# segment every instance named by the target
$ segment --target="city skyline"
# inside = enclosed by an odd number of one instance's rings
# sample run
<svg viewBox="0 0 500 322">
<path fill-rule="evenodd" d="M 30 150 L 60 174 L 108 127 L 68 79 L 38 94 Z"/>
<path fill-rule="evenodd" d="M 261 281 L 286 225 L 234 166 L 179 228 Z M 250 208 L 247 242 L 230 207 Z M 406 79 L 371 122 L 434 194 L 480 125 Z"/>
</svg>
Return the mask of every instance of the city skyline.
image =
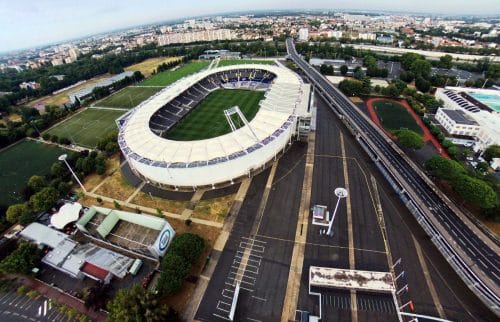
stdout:
<svg viewBox="0 0 500 322">
<path fill-rule="evenodd" d="M 18 50 L 40 46 L 124 28 L 193 16 L 220 14 L 238 11 L 244 11 L 248 8 L 240 4 L 224 0 L 211 1 L 210 4 L 200 1 L 183 2 L 174 4 L 155 0 L 144 2 L 129 2 L 125 4 L 114 0 L 103 3 L 95 0 L 88 1 L 84 7 L 78 4 L 57 0 L 47 3 L 31 3 L 25 0 L 3 4 L 0 8 L 0 15 L 2 19 L 0 23 L 0 52 Z M 436 14 L 468 14 L 472 15 L 487 14 L 491 15 L 500 13 L 500 5 L 497 1 L 483 0 L 472 3 L 468 1 L 453 1 L 449 0 L 436 2 L 427 0 L 399 3 L 397 8 L 393 2 L 388 0 L 372 1 L 338 1 L 334 2 L 318 0 L 305 3 L 298 1 L 275 1 L 271 4 L 261 0 L 257 0 L 252 3 L 252 10 L 303 9 L 356 10 L 379 11 L 424 12 Z"/>
</svg>

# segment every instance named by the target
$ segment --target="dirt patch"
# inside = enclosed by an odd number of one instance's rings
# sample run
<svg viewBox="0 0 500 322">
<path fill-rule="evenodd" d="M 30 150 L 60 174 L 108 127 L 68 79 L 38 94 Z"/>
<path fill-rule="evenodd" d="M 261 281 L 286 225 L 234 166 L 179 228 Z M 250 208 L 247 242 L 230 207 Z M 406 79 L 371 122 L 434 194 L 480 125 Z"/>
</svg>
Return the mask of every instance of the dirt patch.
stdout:
<svg viewBox="0 0 500 322">
<path fill-rule="evenodd" d="M 113 174 L 118 168 L 119 170 L 120 162 L 120 158 L 118 153 L 113 155 L 106 160 L 106 171 L 104 175 L 99 175 L 95 173 L 89 175 L 85 178 L 83 183 L 88 192 L 92 190 L 99 184 L 108 176 Z"/>
<path fill-rule="evenodd" d="M 225 196 L 221 197 L 212 199 L 202 200 L 196 205 L 193 211 L 192 216 L 195 218 L 203 219 L 223 223 L 230 209 L 235 198 L 236 194 L 232 194 Z"/>
<path fill-rule="evenodd" d="M 86 196 L 79 197 L 78 202 L 84 206 L 88 207 L 97 206 L 106 208 L 111 209 L 115 209 L 114 203 L 112 202 L 102 201 L 101 203 L 97 202 L 96 198 L 91 197 L 84 195 Z M 133 213 L 137 210 L 129 207 L 121 206 L 121 210 Z"/>
<path fill-rule="evenodd" d="M 144 61 L 140 63 L 136 64 L 130 66 L 125 68 L 126 71 L 139 71 L 146 77 L 150 76 L 157 67 L 159 65 L 163 63 L 168 63 L 180 59 L 180 57 L 158 57 L 156 58 L 151 58 Z"/>
<path fill-rule="evenodd" d="M 125 201 L 132 195 L 136 188 L 128 183 L 125 178 L 120 171 L 115 171 L 112 175 L 108 177 L 104 183 L 97 189 L 96 194 L 98 194 L 109 197 L 114 199 L 119 200 Z"/>
<path fill-rule="evenodd" d="M 142 206 L 156 209 L 159 208 L 164 211 L 172 213 L 179 214 L 189 205 L 189 201 L 175 200 L 170 200 L 157 197 L 148 194 L 141 191 L 134 198 L 131 202 L 132 203 Z"/>
</svg>

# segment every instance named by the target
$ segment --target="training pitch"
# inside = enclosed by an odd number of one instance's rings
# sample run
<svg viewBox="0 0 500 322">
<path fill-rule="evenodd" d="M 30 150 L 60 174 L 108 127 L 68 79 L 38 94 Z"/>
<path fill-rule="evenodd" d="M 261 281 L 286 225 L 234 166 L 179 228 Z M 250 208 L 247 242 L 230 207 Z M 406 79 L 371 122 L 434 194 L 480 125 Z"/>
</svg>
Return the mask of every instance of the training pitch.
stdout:
<svg viewBox="0 0 500 322">
<path fill-rule="evenodd" d="M 212 92 L 187 115 L 166 134 L 166 138 L 172 140 L 187 141 L 207 139 L 219 136 L 230 132 L 231 130 L 223 111 L 234 106 L 238 106 L 249 122 L 256 114 L 259 107 L 258 102 L 264 98 L 264 92 L 260 91 L 256 91 L 235 89 L 219 89 Z M 239 117 L 233 115 L 233 120 L 236 124 L 243 125 Z"/>
<path fill-rule="evenodd" d="M 167 86 L 184 77 L 195 73 L 208 66 L 210 62 L 206 61 L 195 61 L 184 65 L 172 71 L 168 71 L 162 72 L 151 77 L 145 80 L 138 85 L 142 86 Z"/>
<path fill-rule="evenodd" d="M 94 148 L 100 140 L 117 129 L 115 121 L 118 117 L 125 113 L 125 111 L 93 108 L 89 108 L 86 110 L 77 114 L 56 126 L 48 131 L 49 135 L 55 135 L 60 138 L 65 137 L 72 141 L 74 144 L 89 148 Z"/>
<path fill-rule="evenodd" d="M 133 108 L 142 102 L 162 89 L 161 87 L 135 87 L 131 86 L 123 89 L 100 101 L 94 104 L 96 106 L 103 107 L 120 108 L 129 109 Z"/>
<path fill-rule="evenodd" d="M 0 205 L 6 206 L 23 201 L 22 190 L 26 185 L 29 178 L 33 175 L 44 175 L 50 172 L 51 165 L 56 162 L 58 157 L 67 151 L 56 146 L 44 144 L 36 141 L 26 140 L 0 152 L 0 167 L 1 171 L 0 178 Z"/>
<path fill-rule="evenodd" d="M 372 105 L 383 127 L 387 130 L 391 132 L 403 129 L 408 129 L 422 135 L 423 134 L 422 130 L 418 125 L 413 118 L 408 112 L 405 107 L 395 101 L 385 100 L 377 100 L 372 103 Z"/>
</svg>

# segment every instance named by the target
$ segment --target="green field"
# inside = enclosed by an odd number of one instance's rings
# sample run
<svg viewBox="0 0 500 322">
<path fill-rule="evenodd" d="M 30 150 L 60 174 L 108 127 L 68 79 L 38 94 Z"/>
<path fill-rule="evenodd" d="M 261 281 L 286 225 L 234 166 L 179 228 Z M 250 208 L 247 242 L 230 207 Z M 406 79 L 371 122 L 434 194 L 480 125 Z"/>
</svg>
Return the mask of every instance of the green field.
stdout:
<svg viewBox="0 0 500 322">
<path fill-rule="evenodd" d="M 270 60 L 262 60 L 242 59 L 238 59 L 230 60 L 232 59 L 228 59 L 226 60 L 220 60 L 218 67 L 234 65 L 241 64 L 266 64 L 270 65 L 274 64 L 274 61 Z"/>
<path fill-rule="evenodd" d="M 51 165 L 56 162 L 58 157 L 67 151 L 58 147 L 30 140 L 26 140 L 0 152 L 0 205 L 6 206 L 23 201 L 22 189 L 26 186 L 28 179 L 33 175 L 44 175 L 50 172 Z"/>
<path fill-rule="evenodd" d="M 394 131 L 402 129 L 408 129 L 416 132 L 422 135 L 423 134 L 422 130 L 415 121 L 405 108 L 405 107 L 400 104 L 399 103 L 387 100 L 376 100 L 372 104 L 384 128 L 389 131 Z"/>
<path fill-rule="evenodd" d="M 184 77 L 188 75 L 193 74 L 208 66 L 210 62 L 206 61 L 193 61 L 195 62 L 188 63 L 173 71 L 168 71 L 162 72 L 151 77 L 147 79 L 140 83 L 140 86 L 167 86 Z"/>
<path fill-rule="evenodd" d="M 101 107 L 123 108 L 130 109 L 134 107 L 162 89 L 159 87 L 128 87 L 98 102 L 94 105 Z"/>
<path fill-rule="evenodd" d="M 48 131 L 49 134 L 67 138 L 77 145 L 91 148 L 95 147 L 99 140 L 100 140 L 110 133 L 117 129 L 115 121 L 118 117 L 125 113 L 124 111 L 105 109 L 96 109 L 90 108 L 80 113 L 79 113 L 54 127 Z"/>
<path fill-rule="evenodd" d="M 258 103 L 264 96 L 264 92 L 257 91 L 230 89 L 219 89 L 212 92 L 191 112 L 185 117 L 166 134 L 166 138 L 171 140 L 186 141 L 207 139 L 219 136 L 230 132 L 231 130 L 222 110 L 224 110 L 237 105 L 248 120 L 252 120 L 259 108 Z M 236 125 L 242 123 L 236 115 L 233 119 Z"/>
</svg>

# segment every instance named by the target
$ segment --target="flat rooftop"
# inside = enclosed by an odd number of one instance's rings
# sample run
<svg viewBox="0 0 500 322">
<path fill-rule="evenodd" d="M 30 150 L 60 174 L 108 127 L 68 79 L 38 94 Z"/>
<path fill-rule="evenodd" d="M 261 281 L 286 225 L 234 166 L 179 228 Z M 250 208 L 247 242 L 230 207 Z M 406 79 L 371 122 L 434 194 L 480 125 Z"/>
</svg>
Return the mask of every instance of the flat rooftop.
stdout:
<svg viewBox="0 0 500 322">
<path fill-rule="evenodd" d="M 312 266 L 309 268 L 309 282 L 311 286 L 331 288 L 349 289 L 374 292 L 391 292 L 395 291 L 392 274 L 388 272 L 365 271 Z"/>
<path fill-rule="evenodd" d="M 462 111 L 461 110 L 445 109 L 441 108 L 442 112 L 444 113 L 458 124 L 467 125 L 478 125 L 478 123 L 470 118 Z"/>
</svg>

